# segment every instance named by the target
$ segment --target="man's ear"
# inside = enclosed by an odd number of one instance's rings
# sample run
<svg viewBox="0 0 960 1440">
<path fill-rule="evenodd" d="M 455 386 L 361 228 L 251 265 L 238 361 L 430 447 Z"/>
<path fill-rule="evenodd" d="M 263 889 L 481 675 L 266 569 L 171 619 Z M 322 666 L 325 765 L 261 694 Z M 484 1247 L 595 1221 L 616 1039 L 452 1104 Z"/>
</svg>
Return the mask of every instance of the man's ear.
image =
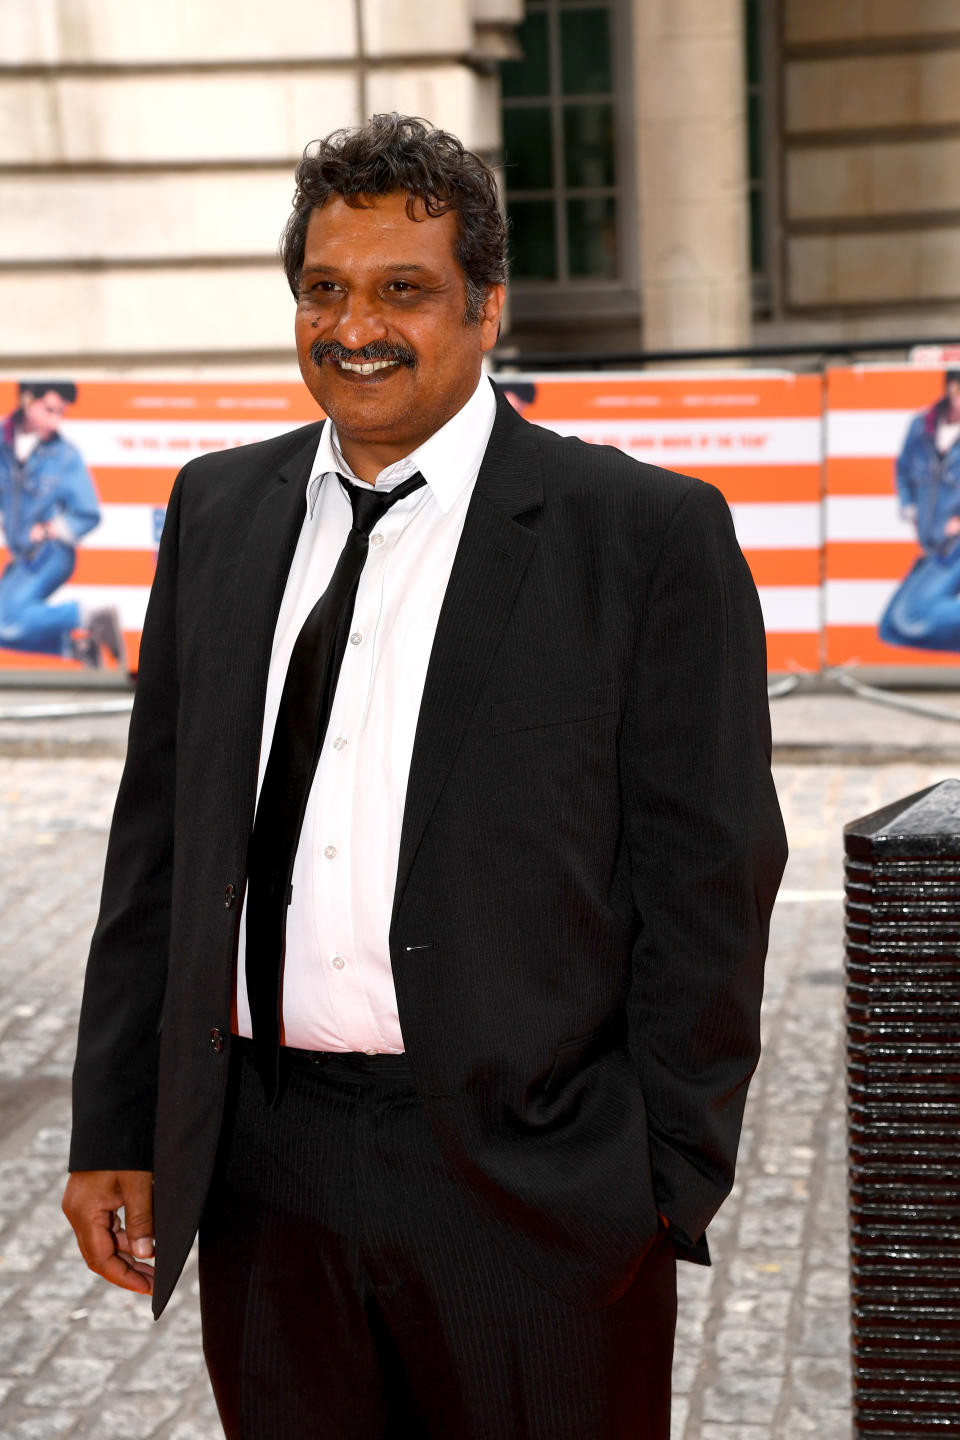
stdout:
<svg viewBox="0 0 960 1440">
<path fill-rule="evenodd" d="M 486 352 L 492 349 L 499 338 L 501 317 L 505 301 L 505 285 L 499 284 L 488 289 L 481 314 L 480 326 L 481 330 L 481 350 Z"/>
</svg>

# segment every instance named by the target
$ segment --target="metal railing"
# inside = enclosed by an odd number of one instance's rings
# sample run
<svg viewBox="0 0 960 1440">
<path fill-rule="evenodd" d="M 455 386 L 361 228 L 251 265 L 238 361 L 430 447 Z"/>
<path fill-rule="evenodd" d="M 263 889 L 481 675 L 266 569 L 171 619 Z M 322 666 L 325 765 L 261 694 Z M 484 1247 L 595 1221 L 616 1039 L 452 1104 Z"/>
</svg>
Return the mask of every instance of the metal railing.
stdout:
<svg viewBox="0 0 960 1440">
<path fill-rule="evenodd" d="M 519 352 L 512 353 L 507 349 L 494 351 L 489 362 L 495 373 L 506 372 L 618 368 L 625 367 L 642 368 L 663 363 L 706 362 L 740 359 L 749 362 L 791 357 L 808 359 L 853 358 L 858 355 L 906 352 L 917 346 L 955 346 L 959 341 L 955 335 L 950 337 L 894 338 L 866 339 L 854 341 L 803 342 L 723 348 L 704 348 L 659 350 Z"/>
</svg>

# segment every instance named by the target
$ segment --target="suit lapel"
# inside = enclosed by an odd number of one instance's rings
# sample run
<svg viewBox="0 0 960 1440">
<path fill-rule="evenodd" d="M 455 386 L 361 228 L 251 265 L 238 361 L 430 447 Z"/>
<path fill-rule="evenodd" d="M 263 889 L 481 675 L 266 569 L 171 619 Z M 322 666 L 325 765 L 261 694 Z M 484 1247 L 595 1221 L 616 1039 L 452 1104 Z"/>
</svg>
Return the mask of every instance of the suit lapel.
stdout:
<svg viewBox="0 0 960 1440">
<path fill-rule="evenodd" d="M 266 688 L 275 627 L 288 574 L 302 526 L 306 505 L 306 486 L 319 438 L 320 426 L 310 426 L 302 441 L 267 481 L 252 515 L 237 572 L 231 653 L 238 668 L 237 682 L 226 691 L 239 699 L 234 760 L 231 773 L 236 779 L 238 840 L 243 855 L 252 823 Z"/>
<path fill-rule="evenodd" d="M 440 614 L 425 683 L 407 787 L 394 906 L 396 915 L 417 849 L 458 752 L 526 568 L 536 545 L 536 535 L 514 518 L 541 506 L 543 497 L 535 429 L 520 419 L 499 393 L 497 417 L 475 487 Z"/>
</svg>

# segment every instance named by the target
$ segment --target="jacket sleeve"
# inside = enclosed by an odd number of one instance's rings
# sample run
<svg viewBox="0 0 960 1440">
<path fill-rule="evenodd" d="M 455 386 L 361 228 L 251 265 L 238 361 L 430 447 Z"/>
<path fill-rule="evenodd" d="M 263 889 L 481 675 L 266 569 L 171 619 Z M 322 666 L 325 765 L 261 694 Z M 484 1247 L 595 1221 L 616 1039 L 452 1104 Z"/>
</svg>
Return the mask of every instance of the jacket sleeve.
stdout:
<svg viewBox="0 0 960 1440">
<path fill-rule="evenodd" d="M 160 1026 L 169 950 L 178 695 L 176 601 L 180 508 L 183 472 L 173 488 L 159 548 L 157 569 L 144 623 L 137 688 L 131 719 L 126 760 L 111 826 L 100 911 L 88 958 L 73 1081 L 73 1126 L 69 1169 L 152 1169 Z"/>
<path fill-rule="evenodd" d="M 760 1006 L 769 917 L 786 857 L 785 838 L 771 775 L 764 630 L 756 589 L 737 543 L 728 507 L 713 486 L 695 483 L 673 513 L 644 602 L 636 667 L 621 736 L 621 780 L 634 902 L 641 926 L 634 952 L 629 1009 L 630 1044 L 648 1108 L 654 1189 L 658 1207 L 685 1240 L 696 1242 L 731 1187 L 747 1087 L 758 1060 Z"/>
</svg>

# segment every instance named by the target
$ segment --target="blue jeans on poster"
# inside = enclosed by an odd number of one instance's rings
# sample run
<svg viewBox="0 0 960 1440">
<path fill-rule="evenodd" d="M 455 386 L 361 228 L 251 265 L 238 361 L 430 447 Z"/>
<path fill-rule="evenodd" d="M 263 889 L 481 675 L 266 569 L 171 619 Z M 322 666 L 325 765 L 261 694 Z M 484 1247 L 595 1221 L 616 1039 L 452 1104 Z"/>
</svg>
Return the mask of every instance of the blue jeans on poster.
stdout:
<svg viewBox="0 0 960 1440">
<path fill-rule="evenodd" d="M 949 652 L 960 652 L 960 543 L 956 543 L 945 553 L 929 552 L 917 560 L 889 601 L 878 627 L 880 638 L 888 643 Z"/>
<path fill-rule="evenodd" d="M 27 652 L 62 656 L 70 654 L 69 635 L 79 624 L 79 607 L 74 601 L 52 605 L 46 603 L 47 597 L 69 578 L 75 568 L 76 548 L 59 540 L 45 540 L 27 557 L 12 558 L 0 577 L 0 647 Z"/>
</svg>

